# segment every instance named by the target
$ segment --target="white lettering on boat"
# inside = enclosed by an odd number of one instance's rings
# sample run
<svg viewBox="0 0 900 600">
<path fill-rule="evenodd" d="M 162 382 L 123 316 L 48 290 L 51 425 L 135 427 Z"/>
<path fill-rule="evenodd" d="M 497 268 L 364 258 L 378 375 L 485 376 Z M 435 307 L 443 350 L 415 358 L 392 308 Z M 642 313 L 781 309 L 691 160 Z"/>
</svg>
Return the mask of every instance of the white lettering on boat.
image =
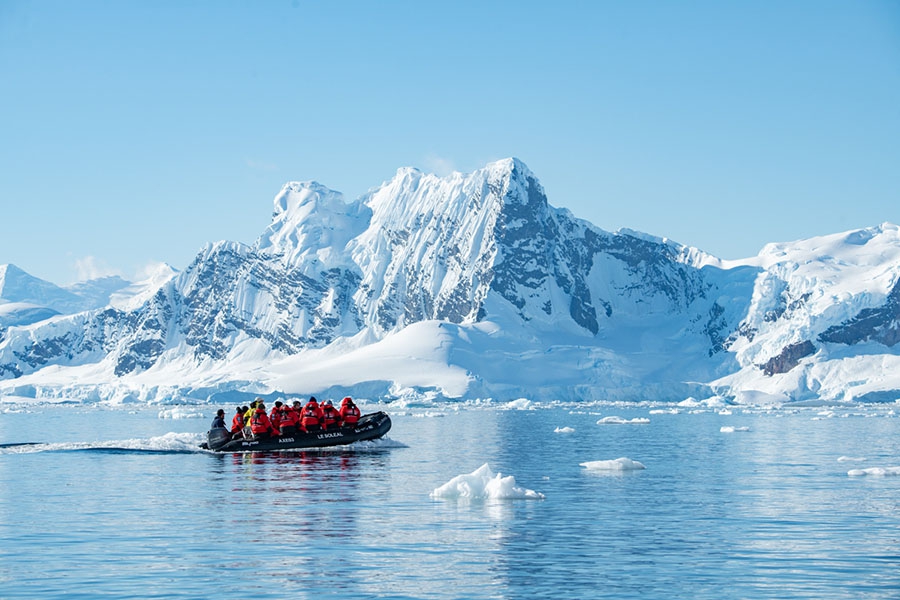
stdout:
<svg viewBox="0 0 900 600">
<path fill-rule="evenodd" d="M 317 435 L 318 440 L 319 439 L 323 439 L 330 438 L 343 437 L 343 434 L 339 432 L 334 432 L 336 433 L 325 433 Z"/>
</svg>

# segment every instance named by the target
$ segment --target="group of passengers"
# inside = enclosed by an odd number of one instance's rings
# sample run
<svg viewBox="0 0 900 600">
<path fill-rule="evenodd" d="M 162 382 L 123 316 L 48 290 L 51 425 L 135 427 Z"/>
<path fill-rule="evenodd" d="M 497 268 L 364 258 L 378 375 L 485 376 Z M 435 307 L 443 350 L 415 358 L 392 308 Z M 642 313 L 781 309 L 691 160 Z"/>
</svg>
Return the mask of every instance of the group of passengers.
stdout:
<svg viewBox="0 0 900 600">
<path fill-rule="evenodd" d="M 354 427 L 358 422 L 361 415 L 360 410 L 350 397 L 343 398 L 340 409 L 336 408 L 330 399 L 320 405 L 313 395 L 305 405 L 296 400 L 290 405 L 277 400 L 268 415 L 262 398 L 257 398 L 248 406 L 237 406 L 230 431 L 232 438 L 265 438 L 309 432 L 334 430 L 343 427 Z M 211 428 L 229 429 L 225 423 L 225 411 L 219 408 Z"/>
</svg>

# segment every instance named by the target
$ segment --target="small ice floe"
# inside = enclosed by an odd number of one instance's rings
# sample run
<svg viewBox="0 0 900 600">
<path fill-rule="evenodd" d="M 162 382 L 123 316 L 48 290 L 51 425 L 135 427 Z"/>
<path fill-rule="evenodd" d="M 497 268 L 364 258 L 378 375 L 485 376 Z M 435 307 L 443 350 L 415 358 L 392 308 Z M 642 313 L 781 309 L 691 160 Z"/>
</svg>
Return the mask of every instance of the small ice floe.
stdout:
<svg viewBox="0 0 900 600">
<path fill-rule="evenodd" d="M 576 429 L 566 426 L 562 427 L 556 427 L 554 431 L 556 433 L 574 433 Z"/>
<path fill-rule="evenodd" d="M 682 401 L 677 403 L 677 406 L 684 408 L 711 408 L 724 407 L 726 403 L 724 398 L 720 396 L 713 396 L 702 400 L 699 400 L 693 397 L 689 397 Z"/>
<path fill-rule="evenodd" d="M 750 431 L 750 427 L 740 426 L 742 427 L 728 426 L 723 426 L 719 429 L 721 433 L 726 433 L 745 432 Z"/>
<path fill-rule="evenodd" d="M 865 457 L 858 457 L 842 456 L 837 459 L 838 462 L 863 462 L 867 460 Z"/>
<path fill-rule="evenodd" d="M 507 403 L 502 407 L 508 410 L 534 410 L 533 402 L 525 398 L 521 398 Z"/>
<path fill-rule="evenodd" d="M 436 418 L 445 417 L 446 413 L 438 411 L 433 411 L 429 410 L 424 412 L 415 412 L 408 415 L 414 418 Z"/>
<path fill-rule="evenodd" d="M 641 470 L 646 468 L 643 464 L 626 457 L 622 457 L 614 460 L 606 460 L 590 461 L 579 464 L 589 470 L 602 471 L 618 471 Z"/>
<path fill-rule="evenodd" d="M 198 407 L 188 406 L 180 406 L 161 410 L 158 414 L 158 418 L 163 419 L 183 419 L 204 418 L 204 414 Z"/>
<path fill-rule="evenodd" d="M 891 476 L 900 475 L 900 467 L 874 467 L 862 469 L 854 469 L 847 472 L 848 476 L 864 476 L 868 475 L 877 476 Z"/>
<path fill-rule="evenodd" d="M 650 420 L 646 418 L 639 418 L 637 417 L 629 420 L 618 416 L 611 416 L 605 417 L 597 421 L 597 425 L 614 424 L 649 424 Z"/>
<path fill-rule="evenodd" d="M 545 499 L 545 494 L 517 486 L 513 475 L 503 477 L 500 473 L 494 474 L 487 463 L 486 463 L 471 473 L 459 475 L 429 493 L 432 498 L 522 499 Z"/>
</svg>

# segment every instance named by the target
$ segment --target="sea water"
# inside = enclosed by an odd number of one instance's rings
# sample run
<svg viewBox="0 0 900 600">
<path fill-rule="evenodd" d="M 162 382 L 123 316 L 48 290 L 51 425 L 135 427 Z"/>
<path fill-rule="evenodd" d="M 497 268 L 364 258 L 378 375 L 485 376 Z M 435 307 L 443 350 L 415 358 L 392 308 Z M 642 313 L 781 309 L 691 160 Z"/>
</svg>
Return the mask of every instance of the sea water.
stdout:
<svg viewBox="0 0 900 600">
<path fill-rule="evenodd" d="M 0 447 L 0 598 L 719 598 L 897 598 L 900 594 L 900 481 L 900 407 L 884 406 L 759 410 L 738 408 L 677 408 L 648 404 L 540 404 L 522 401 L 511 403 L 381 405 L 394 419 L 388 439 L 342 448 L 275 453 L 217 455 L 197 449 L 216 407 L 123 407 L 2 404 L 2 443 L 45 442 L 37 445 Z"/>
</svg>

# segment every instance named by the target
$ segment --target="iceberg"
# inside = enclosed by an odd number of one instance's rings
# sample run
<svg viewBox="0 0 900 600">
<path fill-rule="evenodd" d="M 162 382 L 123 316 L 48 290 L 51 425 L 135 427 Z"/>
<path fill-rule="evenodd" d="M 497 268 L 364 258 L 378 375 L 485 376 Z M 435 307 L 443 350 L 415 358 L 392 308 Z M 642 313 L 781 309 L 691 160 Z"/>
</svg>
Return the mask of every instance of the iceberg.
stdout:
<svg viewBox="0 0 900 600">
<path fill-rule="evenodd" d="M 626 457 L 622 457 L 612 460 L 606 460 L 590 461 L 579 464 L 589 470 L 602 471 L 617 471 L 642 470 L 646 468 L 643 464 Z"/>
<path fill-rule="evenodd" d="M 848 471 L 847 475 L 853 477 L 856 476 L 863 476 L 867 475 L 878 476 L 885 476 L 900 475 L 900 466 L 893 467 L 873 467 L 861 469 L 855 469 Z"/>
<path fill-rule="evenodd" d="M 597 425 L 612 424 L 649 424 L 650 420 L 646 418 L 634 418 L 629 420 L 621 417 L 615 416 L 611 416 L 605 417 L 597 421 Z"/>
<path fill-rule="evenodd" d="M 503 477 L 500 473 L 495 473 L 490 469 L 489 464 L 486 463 L 471 473 L 456 476 L 446 483 L 433 490 L 430 495 L 433 498 L 449 498 L 514 499 L 545 499 L 545 494 L 517 486 L 514 476 Z"/>
</svg>

